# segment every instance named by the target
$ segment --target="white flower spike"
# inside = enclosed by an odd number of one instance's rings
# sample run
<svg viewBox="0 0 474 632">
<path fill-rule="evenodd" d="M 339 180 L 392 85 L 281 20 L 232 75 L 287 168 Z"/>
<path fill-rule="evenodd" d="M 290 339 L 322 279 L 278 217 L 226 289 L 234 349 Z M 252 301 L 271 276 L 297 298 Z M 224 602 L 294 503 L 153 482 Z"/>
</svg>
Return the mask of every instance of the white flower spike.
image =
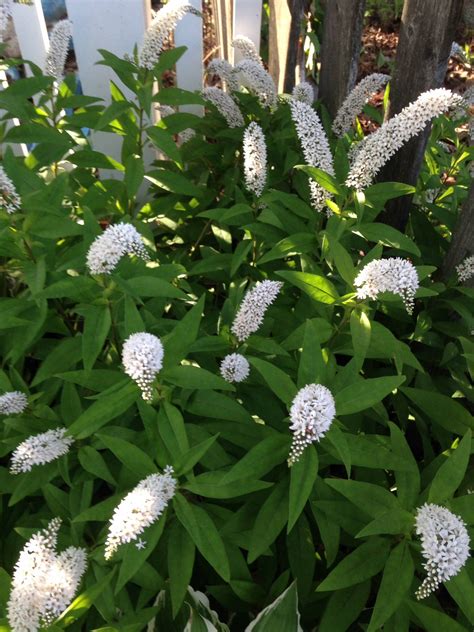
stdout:
<svg viewBox="0 0 474 632">
<path fill-rule="evenodd" d="M 346 98 L 339 109 L 333 123 L 332 128 L 337 137 L 341 137 L 349 131 L 356 117 L 361 113 L 364 106 L 371 96 L 383 88 L 391 78 L 388 74 L 374 73 L 367 76 L 359 82 Z"/>
<path fill-rule="evenodd" d="M 250 370 L 250 366 L 247 360 L 243 355 L 237 353 L 233 353 L 225 356 L 220 366 L 220 373 L 225 380 L 231 383 L 238 383 L 243 381 L 248 377 Z"/>
<path fill-rule="evenodd" d="M 463 260 L 456 268 L 457 275 L 460 282 L 464 282 L 468 280 L 474 276 L 474 255 L 471 255 Z"/>
<path fill-rule="evenodd" d="M 173 476 L 173 467 L 167 466 L 162 475 L 152 474 L 144 479 L 128 494 L 124 498 L 115 509 L 110 525 L 105 545 L 105 558 L 109 560 L 121 544 L 137 540 L 137 548 L 142 548 L 146 545 L 139 537 L 147 527 L 154 523 L 161 515 L 176 492 L 176 480 Z"/>
<path fill-rule="evenodd" d="M 28 404 L 27 396 L 23 393 L 19 391 L 14 391 L 8 392 L 0 396 L 0 415 L 21 414 L 26 408 Z"/>
<path fill-rule="evenodd" d="M 126 255 L 135 255 L 145 260 L 149 259 L 144 246 L 142 238 L 133 225 L 125 223 L 118 223 L 120 224 L 110 226 L 99 236 L 94 241 L 90 247 L 87 256 L 87 266 L 92 274 L 110 274 L 117 266 L 122 257 Z"/>
<path fill-rule="evenodd" d="M 266 184 L 267 172 L 267 152 L 264 134 L 261 127 L 254 121 L 249 124 L 244 133 L 243 142 L 244 168 L 244 172 L 245 182 L 247 190 L 253 193 L 259 198 L 262 194 Z"/>
<path fill-rule="evenodd" d="M 412 138 L 422 132 L 428 122 L 432 119 L 459 105 L 462 101 L 461 97 L 444 88 L 440 88 L 423 92 L 417 99 L 392 118 L 386 122 L 375 132 L 364 139 L 353 153 L 353 163 L 346 180 L 346 186 L 361 190 L 369 186 L 379 171 L 398 150 Z"/>
<path fill-rule="evenodd" d="M 335 403 L 331 391 L 323 385 L 317 384 L 309 384 L 299 390 L 292 403 L 290 411 L 290 429 L 293 433 L 293 440 L 287 465 L 291 466 L 299 460 L 305 449 L 309 445 L 320 440 L 328 431 L 336 415 Z"/>
<path fill-rule="evenodd" d="M 176 27 L 179 21 L 187 14 L 200 15 L 200 12 L 185 0 L 170 0 L 166 5 L 157 12 L 150 26 L 146 32 L 142 46 L 139 53 L 139 65 L 150 70 L 156 65 L 162 52 L 164 43 L 171 33 Z"/>
<path fill-rule="evenodd" d="M 273 110 L 277 105 L 277 94 L 275 84 L 271 76 L 263 67 L 259 62 L 251 59 L 244 59 L 233 68 L 233 73 L 239 83 L 250 92 L 258 96 L 259 101 L 262 106 Z"/>
<path fill-rule="evenodd" d="M 138 385 L 142 392 L 142 396 L 145 401 L 151 401 L 153 393 L 151 386 L 156 376 L 162 368 L 164 353 L 163 345 L 157 336 L 144 332 L 133 334 L 125 341 L 122 352 L 122 362 L 126 374 L 130 376 Z"/>
<path fill-rule="evenodd" d="M 262 323 L 267 309 L 276 299 L 283 285 L 282 282 L 266 280 L 265 281 L 257 283 L 255 287 L 247 292 L 240 306 L 231 328 L 232 332 L 237 338 L 241 342 L 245 341 L 251 334 L 256 332 Z"/>
<path fill-rule="evenodd" d="M 4 208 L 8 214 L 14 213 L 16 211 L 20 210 L 21 206 L 21 200 L 13 183 L 1 166 L 0 167 L 0 208 Z"/>
<path fill-rule="evenodd" d="M 202 94 L 204 98 L 215 106 L 219 112 L 225 119 L 230 128 L 242 127 L 245 123 L 242 115 L 234 100 L 226 93 L 220 89 L 215 87 L 210 87 L 203 90 Z"/>
<path fill-rule="evenodd" d="M 314 99 L 314 90 L 312 85 L 308 82 L 302 82 L 295 86 L 292 91 L 292 96 L 296 101 L 300 101 L 307 104 L 307 105 L 312 106 Z"/>
<path fill-rule="evenodd" d="M 447 581 L 459 573 L 470 556 L 470 548 L 469 535 L 465 524 L 460 517 L 454 514 L 444 507 L 434 504 L 425 504 L 418 508 L 416 518 L 416 532 L 421 538 L 423 556 L 426 560 L 423 566 L 427 572 L 427 576 L 416 592 L 416 596 L 419 600 L 428 596 L 437 589 L 440 584 Z"/>
<path fill-rule="evenodd" d="M 242 58 L 251 60 L 258 63 L 263 66 L 262 61 L 259 55 L 255 45 L 251 39 L 246 36 L 242 35 L 238 35 L 231 43 L 232 47 L 238 50 Z"/>
<path fill-rule="evenodd" d="M 399 295 L 402 299 L 409 314 L 413 312 L 415 294 L 419 286 L 419 279 L 416 269 L 410 261 L 397 257 L 371 261 L 362 269 L 354 280 L 354 284 L 357 288 L 357 296 L 361 299 L 369 298 L 376 299 L 380 293 L 385 292 L 393 293 Z"/>
<path fill-rule="evenodd" d="M 66 436 L 66 428 L 57 428 L 40 434 L 31 436 L 20 444 L 13 452 L 10 469 L 11 473 L 16 474 L 30 471 L 34 466 L 49 463 L 66 454 L 75 440 L 71 437 Z"/>
<path fill-rule="evenodd" d="M 45 67 L 45 72 L 56 79 L 56 81 L 61 82 L 64 76 L 64 70 L 70 41 L 72 37 L 72 22 L 66 19 L 57 22 L 51 32 L 49 44 L 49 49 L 47 53 Z"/>
<path fill-rule="evenodd" d="M 55 552 L 61 520 L 55 517 L 49 524 L 47 528 L 33 535 L 23 548 L 16 564 L 12 580 L 12 588 L 7 607 L 8 619 L 12 632 L 35 632 L 44 626 L 51 625 L 71 603 L 87 566 L 86 549 L 70 547 L 59 554 Z"/>
<path fill-rule="evenodd" d="M 233 71 L 234 67 L 227 60 L 220 58 L 215 58 L 209 62 L 206 71 L 207 75 L 217 75 L 221 81 L 225 89 L 231 92 L 239 91 L 239 83 L 235 74 Z"/>
</svg>

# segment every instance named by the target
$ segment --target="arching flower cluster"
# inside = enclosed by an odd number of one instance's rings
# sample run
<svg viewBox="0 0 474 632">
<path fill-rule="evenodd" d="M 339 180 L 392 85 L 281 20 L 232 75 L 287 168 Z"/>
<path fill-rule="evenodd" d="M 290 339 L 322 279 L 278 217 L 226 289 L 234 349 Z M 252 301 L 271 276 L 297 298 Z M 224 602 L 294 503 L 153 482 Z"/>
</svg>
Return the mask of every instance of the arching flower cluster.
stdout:
<svg viewBox="0 0 474 632">
<path fill-rule="evenodd" d="M 51 32 L 49 44 L 49 48 L 47 53 L 45 65 L 45 73 L 55 78 L 58 82 L 62 81 L 64 74 L 64 70 L 70 41 L 72 37 L 72 22 L 66 19 L 56 23 Z"/>
<path fill-rule="evenodd" d="M 244 132 L 243 145 L 245 183 L 247 190 L 259 197 L 260 197 L 266 185 L 267 171 L 267 152 L 264 134 L 261 128 L 257 123 L 253 121 L 249 125 Z"/>
<path fill-rule="evenodd" d="M 230 128 L 242 127 L 245 123 L 241 112 L 233 99 L 229 95 L 218 88 L 214 87 L 210 87 L 203 90 L 202 94 L 204 98 L 215 106 L 219 112 L 225 119 Z"/>
<path fill-rule="evenodd" d="M 44 626 L 50 625 L 70 604 L 76 592 L 87 565 L 86 549 L 70 547 L 60 553 L 56 553 L 58 533 L 61 523 L 61 519 L 55 518 L 49 524 L 47 528 L 33 535 L 23 548 L 16 564 L 12 580 L 12 587 L 7 607 L 8 619 L 12 632 L 34 632 Z"/>
<path fill-rule="evenodd" d="M 440 88 L 423 92 L 417 99 L 392 118 L 386 122 L 376 131 L 361 142 L 353 154 L 353 163 L 346 180 L 346 186 L 361 190 L 370 185 L 379 171 L 398 150 L 412 138 L 421 132 L 429 121 L 461 103 L 461 97 L 444 88 Z"/>
<path fill-rule="evenodd" d="M 181 19 L 187 14 L 200 15 L 200 12 L 185 0 L 170 0 L 166 5 L 157 12 L 145 34 L 142 46 L 139 53 L 139 65 L 150 70 L 156 65 L 162 52 L 164 43 Z"/>
<path fill-rule="evenodd" d="M 239 35 L 235 38 L 234 38 L 231 44 L 240 54 L 243 59 L 248 59 L 258 63 L 263 66 L 261 58 L 258 53 L 258 52 L 254 43 L 251 39 L 243 35 Z"/>
<path fill-rule="evenodd" d="M 250 366 L 248 360 L 241 354 L 237 353 L 233 353 L 225 356 L 220 365 L 220 372 L 222 377 L 227 381 L 231 383 L 238 383 L 243 381 L 248 377 L 250 370 Z"/>
<path fill-rule="evenodd" d="M 320 120 L 317 114 L 311 106 L 304 102 L 292 98 L 290 102 L 291 116 L 296 128 L 298 138 L 300 142 L 305 160 L 308 165 L 318 168 L 334 176 L 334 167 L 328 139 Z M 326 199 L 330 198 L 330 194 L 326 191 L 317 183 L 311 180 L 310 185 L 312 202 L 316 210 L 321 211 L 324 207 Z"/>
<path fill-rule="evenodd" d="M 231 92 L 238 91 L 239 87 L 238 79 L 234 72 L 233 73 L 234 68 L 232 64 L 223 58 L 215 58 L 209 62 L 206 71 L 208 75 L 217 75 L 223 84 L 223 88 Z"/>
<path fill-rule="evenodd" d="M 14 451 L 12 457 L 10 471 L 14 474 L 30 471 L 35 465 L 42 465 L 49 463 L 66 454 L 69 450 L 74 441 L 73 437 L 66 436 L 66 428 L 57 428 L 30 437 L 21 443 Z"/>
<path fill-rule="evenodd" d="M 166 466 L 162 475 L 152 474 L 144 479 L 129 493 L 123 499 L 115 509 L 109 528 L 105 546 L 105 558 L 110 559 L 120 545 L 136 540 L 143 531 L 160 517 L 175 494 L 177 481 L 173 476 L 173 470 L 172 466 Z"/>
<path fill-rule="evenodd" d="M 309 384 L 299 390 L 292 403 L 290 411 L 290 430 L 294 433 L 288 463 L 289 467 L 298 461 L 307 446 L 314 442 L 320 441 L 329 429 L 336 415 L 335 403 L 331 391 L 323 385 L 317 384 Z"/>
<path fill-rule="evenodd" d="M 354 284 L 357 288 L 357 296 L 361 299 L 369 298 L 376 299 L 380 293 L 387 292 L 393 293 L 399 295 L 402 299 L 409 314 L 413 312 L 415 294 L 419 286 L 419 279 L 416 269 L 410 261 L 397 257 L 371 261 L 362 269 L 354 280 Z"/>
<path fill-rule="evenodd" d="M 5 415 L 15 414 L 19 414 L 23 412 L 26 408 L 28 404 L 27 396 L 23 393 L 19 391 L 11 391 L 4 394 L 0 396 L 0 414 Z"/>
<path fill-rule="evenodd" d="M 143 241 L 141 236 L 132 224 L 120 223 L 119 224 L 110 226 L 99 236 L 93 242 L 87 254 L 87 266 L 92 274 L 111 273 L 116 267 L 123 256 L 133 254 L 145 260 L 149 259 L 148 255 L 144 247 Z"/>
<path fill-rule="evenodd" d="M 417 599 L 423 599 L 436 590 L 441 583 L 447 581 L 459 573 L 470 556 L 470 546 L 469 535 L 465 524 L 460 517 L 454 514 L 444 507 L 434 504 L 425 504 L 418 509 L 416 517 L 416 533 L 421 537 L 422 553 L 426 561 L 423 566 L 427 572 L 427 576 L 416 592 Z"/>
<path fill-rule="evenodd" d="M 262 323 L 266 312 L 268 308 L 276 299 L 283 285 L 283 282 L 266 280 L 256 284 L 255 287 L 247 292 L 238 310 L 231 328 L 232 332 L 240 342 L 244 342 L 250 335 L 258 330 Z"/>
<path fill-rule="evenodd" d="M 314 98 L 314 90 L 312 85 L 308 82 L 301 82 L 293 88 L 292 92 L 292 96 L 294 100 L 303 102 L 310 106 L 313 104 Z"/>
<path fill-rule="evenodd" d="M 471 255 L 463 260 L 456 268 L 457 275 L 460 282 L 464 282 L 468 280 L 474 276 L 474 255 Z"/>
<path fill-rule="evenodd" d="M 340 137 L 350 130 L 355 118 L 361 113 L 364 105 L 372 95 L 380 90 L 387 84 L 391 77 L 387 75 L 379 73 L 374 73 L 367 76 L 359 82 L 346 98 L 339 109 L 333 123 L 332 129 L 336 135 Z"/>
<path fill-rule="evenodd" d="M 122 362 L 126 374 L 130 376 L 137 384 L 140 388 L 142 392 L 142 396 L 145 401 L 151 401 L 153 393 L 151 386 L 156 376 L 161 369 L 163 364 L 164 351 L 163 346 L 159 338 L 155 335 L 144 332 L 131 334 L 124 344 L 122 352 Z"/>
<path fill-rule="evenodd" d="M 21 200 L 13 183 L 1 166 L 0 167 L 0 208 L 3 208 L 10 214 L 20 209 L 21 205 Z"/>
<path fill-rule="evenodd" d="M 0 4 L 0 34 L 7 28 L 9 18 L 11 17 L 12 11 L 13 0 L 3 0 L 2 4 Z"/>
<path fill-rule="evenodd" d="M 264 107 L 271 109 L 275 108 L 278 102 L 276 88 L 273 79 L 260 63 L 251 59 L 243 59 L 234 67 L 233 72 L 239 83 L 239 84 L 258 97 L 260 104 Z"/>
</svg>

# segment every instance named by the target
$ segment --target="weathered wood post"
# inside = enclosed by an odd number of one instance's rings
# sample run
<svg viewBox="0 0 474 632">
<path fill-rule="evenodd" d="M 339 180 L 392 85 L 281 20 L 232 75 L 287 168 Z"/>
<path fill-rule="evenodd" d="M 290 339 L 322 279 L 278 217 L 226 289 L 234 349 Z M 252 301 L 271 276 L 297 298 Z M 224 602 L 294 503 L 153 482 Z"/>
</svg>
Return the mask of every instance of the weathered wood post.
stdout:
<svg viewBox="0 0 474 632">
<path fill-rule="evenodd" d="M 392 81 L 388 117 L 392 117 L 413 101 L 424 91 L 439 87 L 443 84 L 455 31 L 462 12 L 463 0 L 405 0 L 399 39 Z M 431 127 L 427 125 L 425 131 L 405 145 L 387 164 L 380 176 L 379 181 L 397 181 L 414 185 L 417 180 Z M 390 201 L 380 217 L 382 221 L 403 231 L 408 220 L 411 198 L 403 197 Z"/>
<path fill-rule="evenodd" d="M 302 22 L 305 0 L 270 0 L 269 56 L 269 71 L 275 82 L 278 92 L 290 93 L 295 84 L 296 71 L 302 51 L 299 42 L 300 31 Z"/>
<path fill-rule="evenodd" d="M 469 256 L 474 255 L 474 182 L 471 182 L 468 198 L 465 201 L 453 233 L 451 243 L 443 263 L 443 275 L 447 280 L 453 272 L 456 266 Z M 466 281 L 466 285 L 474 287 L 474 277 Z"/>
<path fill-rule="evenodd" d="M 365 4 L 365 0 L 328 0 L 326 4 L 323 28 L 323 39 L 321 49 L 321 67 L 318 96 L 333 118 L 343 101 L 355 84 L 360 53 Z"/>
</svg>

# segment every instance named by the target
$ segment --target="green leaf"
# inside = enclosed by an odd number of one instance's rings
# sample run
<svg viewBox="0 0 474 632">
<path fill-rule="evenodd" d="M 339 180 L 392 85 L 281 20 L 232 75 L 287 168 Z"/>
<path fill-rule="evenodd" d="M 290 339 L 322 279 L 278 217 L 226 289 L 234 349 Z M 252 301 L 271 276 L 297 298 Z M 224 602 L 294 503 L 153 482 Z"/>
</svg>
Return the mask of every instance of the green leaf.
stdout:
<svg viewBox="0 0 474 632">
<path fill-rule="evenodd" d="M 330 597 L 319 626 L 318 632 L 345 632 L 358 617 L 366 604 L 370 593 L 370 581 L 366 581 L 357 585 L 344 589 L 335 591 Z"/>
<path fill-rule="evenodd" d="M 249 363 L 259 372 L 274 394 L 286 404 L 289 405 L 295 396 L 297 391 L 296 386 L 287 373 L 274 365 L 264 360 L 251 356 L 247 356 Z"/>
<path fill-rule="evenodd" d="M 179 321 L 170 334 L 163 339 L 165 351 L 163 364 L 165 369 L 173 366 L 179 363 L 186 355 L 190 346 L 197 338 L 203 310 L 204 307 L 205 295 L 203 294 L 198 301 L 188 313 Z"/>
<path fill-rule="evenodd" d="M 154 171 L 149 174 L 145 175 L 145 179 L 160 188 L 182 195 L 194 197 L 198 197 L 203 195 L 205 189 L 201 189 L 183 175 L 162 169 L 164 170 Z"/>
<path fill-rule="evenodd" d="M 83 149 L 71 155 L 67 160 L 80 167 L 91 168 L 114 169 L 120 171 L 124 171 L 124 166 L 110 156 L 108 156 L 100 152 L 87 149 Z"/>
<path fill-rule="evenodd" d="M 288 256 L 314 251 L 316 247 L 316 241 L 315 236 L 309 233 L 296 233 L 280 241 L 256 262 L 259 265 L 278 259 L 284 258 Z"/>
<path fill-rule="evenodd" d="M 311 494 L 318 472 L 318 457 L 315 446 L 311 445 L 306 448 L 298 461 L 291 466 L 290 473 L 289 506 L 287 533 L 290 533 L 293 527 L 304 508 Z"/>
<path fill-rule="evenodd" d="M 132 279 L 124 284 L 130 288 L 130 292 L 133 296 L 144 297 L 157 297 L 170 298 L 187 299 L 186 294 L 165 280 L 157 277 L 145 276 L 140 276 Z"/>
<path fill-rule="evenodd" d="M 362 367 L 370 344 L 371 334 L 371 323 L 364 311 L 354 310 L 351 312 L 350 323 L 350 327 L 354 352 L 354 357 L 356 361 L 356 370 L 359 371 Z"/>
<path fill-rule="evenodd" d="M 81 312 L 85 315 L 84 330 L 82 340 L 82 356 L 85 370 L 91 370 L 105 343 L 111 326 L 111 316 L 109 308 L 106 304 L 99 306 L 89 306 Z"/>
<path fill-rule="evenodd" d="M 379 515 L 354 536 L 357 538 L 367 537 L 372 535 L 387 534 L 391 534 L 395 535 L 402 534 L 408 534 L 413 530 L 414 520 L 413 514 L 401 508 L 395 508 Z"/>
<path fill-rule="evenodd" d="M 203 508 L 188 502 L 181 494 L 177 494 L 173 499 L 173 505 L 178 519 L 187 531 L 189 535 L 202 555 L 223 579 L 227 582 L 230 580 L 230 571 L 228 559 L 222 539 L 213 521 L 207 512 Z"/>
<path fill-rule="evenodd" d="M 286 524 L 288 516 L 288 493 L 289 481 L 287 476 L 276 484 L 257 514 L 252 532 L 250 538 L 250 542 L 248 558 L 248 562 L 251 563 L 264 553 L 267 549 L 275 540 Z"/>
<path fill-rule="evenodd" d="M 430 503 L 442 504 L 452 496 L 453 496 L 463 480 L 468 466 L 471 449 L 471 443 L 472 431 L 468 430 L 455 450 L 453 450 L 446 460 L 436 473 L 431 483 L 428 499 Z"/>
<path fill-rule="evenodd" d="M 174 468 L 177 477 L 182 476 L 187 473 L 193 468 L 207 452 L 217 439 L 219 435 L 216 434 L 194 446 L 175 461 Z"/>
<path fill-rule="evenodd" d="M 108 395 L 103 395 L 86 410 L 79 417 L 68 429 L 68 433 L 78 439 L 83 439 L 89 436 L 130 408 L 137 398 L 138 392 L 136 385 L 127 380 L 125 384 L 119 389 Z"/>
<path fill-rule="evenodd" d="M 73 338 L 67 337 L 62 339 L 46 357 L 36 374 L 30 386 L 36 386 L 40 384 L 48 378 L 59 372 L 66 371 L 77 363 L 81 357 L 81 337 L 77 336 Z"/>
<path fill-rule="evenodd" d="M 471 558 L 460 572 L 447 582 L 443 582 L 445 587 L 451 596 L 456 602 L 471 624 L 474 625 L 474 600 L 471 598 L 474 593 L 474 584 L 472 577 L 473 564 Z"/>
<path fill-rule="evenodd" d="M 270 487 L 273 483 L 264 481 L 256 480 L 247 476 L 241 479 L 232 481 L 231 483 L 223 483 L 223 472 L 215 471 L 217 472 L 206 472 L 194 478 L 182 486 L 197 495 L 212 498 L 231 498 L 241 496 L 256 491 Z"/>
<path fill-rule="evenodd" d="M 300 622 L 300 617 L 298 609 L 298 596 L 296 586 L 296 582 L 293 582 L 282 594 L 263 610 L 259 614 L 246 628 L 244 632 L 303 632 Z"/>
<path fill-rule="evenodd" d="M 466 628 L 440 610 L 431 608 L 422 604 L 409 600 L 406 601 L 406 602 L 410 610 L 421 623 L 424 629 L 430 632 L 466 632 Z"/>
<path fill-rule="evenodd" d="M 191 365 L 183 365 L 170 368 L 162 372 L 161 378 L 179 387 L 189 389 L 203 389 L 235 391 L 235 387 L 220 376 L 212 373 L 202 368 Z"/>
<path fill-rule="evenodd" d="M 265 438 L 244 455 L 222 479 L 222 483 L 228 483 L 250 476 L 257 480 L 278 465 L 285 461 L 288 456 L 290 447 L 290 438 L 280 433 L 277 433 Z"/>
<path fill-rule="evenodd" d="M 104 444 L 116 457 L 120 462 L 142 479 L 149 475 L 157 472 L 157 468 L 150 457 L 142 450 L 135 445 L 118 437 L 108 435 L 97 432 L 96 437 L 101 440 Z"/>
<path fill-rule="evenodd" d="M 307 174 L 327 191 L 335 195 L 341 194 L 343 192 L 343 188 L 341 186 L 334 177 L 322 170 L 315 167 L 310 166 L 306 165 L 296 165 L 295 168 L 299 169 Z"/>
<path fill-rule="evenodd" d="M 385 224 L 373 222 L 369 224 L 361 224 L 354 227 L 352 233 L 361 235 L 371 242 L 379 242 L 387 246 L 403 250 L 419 257 L 421 254 L 419 249 L 413 241 L 408 237 L 391 226 Z"/>
<path fill-rule="evenodd" d="M 83 446 L 79 449 L 78 456 L 79 461 L 84 470 L 101 479 L 102 479 L 116 486 L 116 482 L 109 469 L 102 455 L 96 450 L 90 446 Z"/>
<path fill-rule="evenodd" d="M 400 470 L 395 467 L 395 475 L 397 486 L 397 496 L 401 505 L 407 509 L 412 509 L 416 504 L 420 488 L 420 474 L 416 460 L 404 435 L 400 428 L 391 422 L 389 422 L 392 448 L 394 452 L 402 459 L 406 465 L 406 470 Z"/>
<path fill-rule="evenodd" d="M 405 539 L 397 545 L 391 552 L 385 566 L 384 571 L 369 625 L 368 632 L 376 632 L 395 612 L 408 594 L 414 575 L 414 565 L 409 548 L 408 543 Z"/>
<path fill-rule="evenodd" d="M 387 200 L 392 199 L 406 195 L 410 195 L 416 192 L 416 188 L 410 185 L 399 182 L 383 182 L 374 184 L 366 188 L 364 192 L 365 195 L 368 200 L 378 205 L 383 205 Z"/>
<path fill-rule="evenodd" d="M 309 273 L 293 271 L 277 271 L 276 274 L 303 291 L 311 297 L 315 301 L 327 304 L 332 304 L 340 298 L 335 288 L 327 278 L 319 275 Z"/>
<path fill-rule="evenodd" d="M 347 498 L 351 502 L 372 517 L 376 517 L 390 510 L 395 510 L 399 508 L 398 501 L 395 495 L 378 485 L 358 481 L 328 478 L 325 483 Z"/>
<path fill-rule="evenodd" d="M 96 602 L 104 590 L 107 588 L 115 574 L 116 570 L 115 568 L 101 580 L 98 581 L 75 599 L 71 604 L 61 615 L 57 620 L 55 624 L 62 628 L 66 628 L 77 620 L 87 612 Z"/>
<path fill-rule="evenodd" d="M 116 506 L 117 506 L 121 499 L 120 495 L 115 495 L 83 511 L 73 518 L 72 522 L 81 522 L 96 521 L 101 522 L 108 521 L 111 517 Z"/>
<path fill-rule="evenodd" d="M 389 552 L 389 542 L 381 538 L 371 538 L 348 555 L 335 567 L 317 588 L 317 592 L 337 590 L 358 584 L 363 581 L 377 574 L 384 568 Z"/>
<path fill-rule="evenodd" d="M 195 545 L 184 527 L 178 522 L 174 522 L 170 530 L 167 552 L 168 567 L 170 582 L 170 589 L 173 617 L 176 617 L 185 597 L 188 585 L 191 580 L 195 557 Z"/>
<path fill-rule="evenodd" d="M 435 391 L 428 391 L 416 388 L 405 387 L 400 390 L 406 396 L 419 408 L 425 413 L 428 419 L 438 424 L 449 432 L 463 435 L 468 428 L 474 431 L 474 417 L 470 414 L 468 410 L 454 399 L 441 394 Z"/>
<path fill-rule="evenodd" d="M 125 168 L 125 172 L 124 181 L 129 198 L 133 198 L 137 193 L 143 181 L 144 175 L 144 165 L 143 158 L 137 155 L 131 154 L 124 160 Z"/>
<path fill-rule="evenodd" d="M 324 384 L 326 381 L 327 368 L 320 345 L 319 338 L 319 331 L 316 323 L 312 320 L 308 319 L 305 324 L 304 329 L 304 335 L 301 355 L 298 370 L 298 387 L 301 388 L 306 385 L 311 383 Z"/>
<path fill-rule="evenodd" d="M 338 416 L 351 414 L 365 410 L 381 402 L 384 398 L 405 381 L 405 376 L 388 376 L 363 380 L 359 380 L 338 392 L 335 397 L 336 407 L 336 412 Z"/>
<path fill-rule="evenodd" d="M 179 164 L 182 164 L 182 159 L 180 150 L 179 150 L 173 137 L 170 132 L 155 125 L 155 126 L 147 128 L 146 132 L 153 144 L 155 146 L 160 149 L 172 160 Z"/>
</svg>

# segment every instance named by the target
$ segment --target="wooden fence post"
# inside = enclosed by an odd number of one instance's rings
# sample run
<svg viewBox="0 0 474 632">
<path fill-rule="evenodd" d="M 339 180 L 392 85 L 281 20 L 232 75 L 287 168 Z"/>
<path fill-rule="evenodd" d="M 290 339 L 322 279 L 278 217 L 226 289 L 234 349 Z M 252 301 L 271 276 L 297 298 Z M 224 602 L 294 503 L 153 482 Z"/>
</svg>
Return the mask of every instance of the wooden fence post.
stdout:
<svg viewBox="0 0 474 632">
<path fill-rule="evenodd" d="M 31 4 L 26 4 L 12 3 L 12 17 L 21 53 L 23 59 L 33 62 L 43 70 L 44 70 L 47 52 L 49 48 L 49 39 L 42 7 L 41 0 L 33 0 Z M 32 76 L 28 66 L 26 72 L 28 76 Z"/>
<path fill-rule="evenodd" d="M 321 67 L 318 96 L 334 118 L 344 99 L 354 86 L 357 78 L 357 70 L 360 53 L 365 4 L 365 0 L 329 0 L 326 4 L 323 27 L 323 39 L 321 49 Z"/>
<path fill-rule="evenodd" d="M 102 98 L 106 104 L 110 103 L 110 80 L 116 80 L 127 97 L 132 98 L 132 92 L 121 84 L 110 68 L 96 63 L 101 59 L 98 49 L 105 49 L 121 57 L 125 54 L 131 54 L 135 45 L 140 45 L 143 39 L 144 33 L 151 19 L 151 7 L 150 0 L 88 0 L 66 0 L 68 15 L 73 24 L 73 40 L 80 78 L 84 94 Z M 120 136 L 103 132 L 94 132 L 92 138 L 94 148 L 120 161 L 121 140 Z M 107 176 L 117 178 L 123 177 L 119 172 L 107 170 Z M 149 163 L 155 157 L 151 154 L 143 157 Z"/>
<path fill-rule="evenodd" d="M 183 89 L 191 91 L 201 91 L 203 87 L 203 41 L 202 18 L 195 15 L 188 14 L 183 17 L 177 25 L 174 34 L 174 42 L 176 47 L 183 46 L 187 46 L 187 51 L 176 64 L 176 85 Z M 202 116 L 203 114 L 203 107 L 198 105 L 190 105 L 186 106 L 180 106 L 180 111 L 193 113 Z M 202 11 L 202 5 L 201 0 L 188 0 L 198 11 Z"/>
<path fill-rule="evenodd" d="M 232 28 L 232 14 L 233 6 L 231 0 L 213 0 L 212 4 L 218 49 L 218 53 L 217 57 L 223 58 L 229 60 L 231 55 L 230 48 L 231 50 Z"/>
<path fill-rule="evenodd" d="M 252 40 L 257 50 L 260 51 L 261 24 L 262 8 L 262 4 L 261 0 L 234 0 L 233 13 L 233 20 L 232 39 L 240 35 L 244 35 Z M 238 50 L 231 47 L 229 61 L 235 64 L 241 61 L 241 56 Z"/>
<path fill-rule="evenodd" d="M 405 0 L 400 34 L 391 86 L 390 101 L 388 116 L 390 117 L 398 113 L 424 91 L 439 87 L 443 84 L 455 31 L 462 12 L 463 0 Z M 425 131 L 409 142 L 390 160 L 382 171 L 379 181 L 397 181 L 414 185 L 417 180 L 430 131 L 432 125 L 427 125 Z M 388 202 L 385 211 L 380 215 L 380 220 L 403 231 L 408 220 L 411 198 L 403 197 Z"/>
<path fill-rule="evenodd" d="M 453 272 L 456 266 L 466 257 L 474 254 L 474 182 L 470 183 L 469 194 L 464 204 L 457 223 L 453 232 L 452 239 L 447 253 L 443 263 L 443 275 L 447 280 Z M 467 284 L 474 288 L 474 277 L 468 280 Z"/>
<path fill-rule="evenodd" d="M 304 6 L 304 0 L 270 0 L 269 58 L 269 71 L 273 78 L 278 92 L 290 93 L 295 84 L 296 70 L 301 52 L 299 38 Z"/>
</svg>

